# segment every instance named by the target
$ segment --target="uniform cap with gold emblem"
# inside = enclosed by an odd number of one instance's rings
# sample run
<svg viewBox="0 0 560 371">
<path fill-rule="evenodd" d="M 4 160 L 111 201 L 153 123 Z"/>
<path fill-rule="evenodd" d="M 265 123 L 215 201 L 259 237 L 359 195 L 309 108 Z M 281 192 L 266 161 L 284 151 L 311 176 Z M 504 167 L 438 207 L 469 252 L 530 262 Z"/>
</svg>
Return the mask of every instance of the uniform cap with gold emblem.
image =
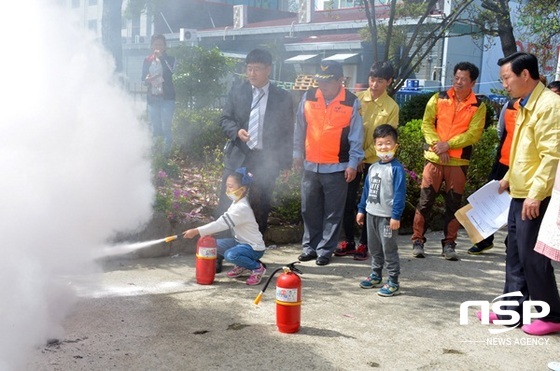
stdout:
<svg viewBox="0 0 560 371">
<path fill-rule="evenodd" d="M 315 80 L 326 81 L 334 79 L 337 79 L 343 76 L 343 70 L 342 66 L 339 62 L 332 60 L 323 60 L 321 63 L 320 68 L 315 76 Z"/>
</svg>

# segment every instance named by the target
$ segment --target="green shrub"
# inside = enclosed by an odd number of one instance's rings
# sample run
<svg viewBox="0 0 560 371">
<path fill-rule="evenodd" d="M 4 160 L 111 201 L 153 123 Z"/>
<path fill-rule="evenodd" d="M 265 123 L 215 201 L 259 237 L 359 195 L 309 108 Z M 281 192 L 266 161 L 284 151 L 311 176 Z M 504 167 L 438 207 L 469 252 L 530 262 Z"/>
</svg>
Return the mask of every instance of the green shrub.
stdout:
<svg viewBox="0 0 560 371">
<path fill-rule="evenodd" d="M 409 233 L 412 224 L 416 207 L 420 194 L 421 178 L 425 162 L 423 155 L 423 148 L 424 138 L 421 129 L 422 119 L 417 119 L 409 122 L 405 125 L 399 127 L 399 144 L 397 157 L 404 166 L 407 178 L 407 189 L 405 209 L 401 219 L 401 230 Z"/>
<path fill-rule="evenodd" d="M 415 172 L 421 176 L 425 161 L 424 158 L 423 144 L 425 143 L 424 137 L 421 130 L 422 120 L 420 119 L 410 120 L 406 125 L 398 127 L 399 135 L 398 141 L 399 145 L 397 155 L 399 160 L 407 169 Z"/>
<path fill-rule="evenodd" d="M 206 203 L 206 208 L 213 214 L 218 202 L 222 179 L 224 158 L 222 148 L 218 146 L 211 145 L 204 148 L 204 160 L 199 169 L 199 174 L 201 181 L 199 185 L 199 189 L 202 194 L 202 198 Z"/>
<path fill-rule="evenodd" d="M 435 93 L 431 92 L 430 93 L 420 94 L 413 96 L 400 107 L 399 115 L 399 119 L 400 125 L 404 126 L 409 122 L 413 120 L 422 119 L 425 111 L 426 105 L 429 100 Z"/>
<path fill-rule="evenodd" d="M 491 126 L 496 124 L 498 119 L 498 115 L 501 110 L 502 105 L 497 102 L 490 100 L 487 96 L 481 95 L 477 95 L 485 104 L 487 109 L 486 113 L 485 122 L 485 130 Z"/>
<path fill-rule="evenodd" d="M 467 197 L 486 183 L 496 157 L 496 150 L 498 142 L 498 135 L 495 126 L 491 126 L 484 131 L 478 143 L 473 146 L 473 154 L 468 169 L 466 186 L 465 191 L 465 202 Z"/>
<path fill-rule="evenodd" d="M 178 61 L 174 76 L 174 82 L 176 90 L 178 106 L 184 108 L 195 108 L 200 109 L 211 106 L 215 103 L 216 99 L 223 94 L 227 81 L 225 78 L 229 72 L 233 69 L 234 63 L 232 59 L 224 56 L 222 52 L 216 47 L 209 49 L 197 46 L 186 46 L 184 45 L 172 50 Z"/>
<path fill-rule="evenodd" d="M 205 151 L 223 148 L 226 139 L 219 125 L 219 120 L 221 113 L 219 110 L 210 109 L 198 110 L 180 109 L 176 112 L 174 124 L 174 139 L 179 152 L 179 156 L 199 163 L 205 161 Z"/>
<path fill-rule="evenodd" d="M 169 154 L 164 151 L 163 139 L 161 137 L 155 139 L 152 149 L 152 173 L 157 177 L 158 173 L 161 171 L 171 178 L 175 178 L 179 176 L 181 171 L 180 167 L 177 162 L 172 159 Z"/>
<path fill-rule="evenodd" d="M 293 224 L 301 224 L 301 194 L 300 190 L 301 176 L 292 171 L 287 179 L 286 179 L 281 176 L 277 179 L 277 184 L 274 191 L 271 212 L 271 216 L 278 218 L 282 223 Z"/>
</svg>

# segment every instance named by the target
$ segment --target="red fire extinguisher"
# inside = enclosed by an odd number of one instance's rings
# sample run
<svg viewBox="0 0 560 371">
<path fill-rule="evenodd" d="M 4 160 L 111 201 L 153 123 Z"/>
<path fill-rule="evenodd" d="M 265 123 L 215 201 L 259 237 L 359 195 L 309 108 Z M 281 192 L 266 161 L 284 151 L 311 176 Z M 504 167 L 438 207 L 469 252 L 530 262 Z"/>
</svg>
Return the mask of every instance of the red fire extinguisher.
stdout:
<svg viewBox="0 0 560 371">
<path fill-rule="evenodd" d="M 301 294 L 302 286 L 301 279 L 297 273 L 302 274 L 302 272 L 293 265 L 300 262 L 295 262 L 283 267 L 276 269 L 270 276 L 262 290 L 257 296 L 254 303 L 258 305 L 266 289 L 272 278 L 279 270 L 285 271 L 278 277 L 276 285 L 276 321 L 279 332 L 286 333 L 295 333 L 299 331 L 301 320 Z"/>
<path fill-rule="evenodd" d="M 217 247 L 216 240 L 210 236 L 203 236 L 197 241 L 196 258 L 196 279 L 198 284 L 205 285 L 213 284 L 216 271 Z"/>
</svg>

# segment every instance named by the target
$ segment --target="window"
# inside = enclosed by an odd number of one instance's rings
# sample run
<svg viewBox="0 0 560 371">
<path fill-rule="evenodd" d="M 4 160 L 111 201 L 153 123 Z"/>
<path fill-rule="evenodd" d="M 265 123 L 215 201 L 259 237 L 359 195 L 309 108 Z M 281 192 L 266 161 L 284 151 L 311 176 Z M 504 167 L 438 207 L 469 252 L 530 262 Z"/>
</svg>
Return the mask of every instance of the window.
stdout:
<svg viewBox="0 0 560 371">
<path fill-rule="evenodd" d="M 93 5 L 97 5 L 97 0 L 88 0 L 88 5 L 93 6 Z"/>
<path fill-rule="evenodd" d="M 73 8 L 77 8 L 80 7 L 80 0 L 72 0 L 72 6 Z"/>
</svg>

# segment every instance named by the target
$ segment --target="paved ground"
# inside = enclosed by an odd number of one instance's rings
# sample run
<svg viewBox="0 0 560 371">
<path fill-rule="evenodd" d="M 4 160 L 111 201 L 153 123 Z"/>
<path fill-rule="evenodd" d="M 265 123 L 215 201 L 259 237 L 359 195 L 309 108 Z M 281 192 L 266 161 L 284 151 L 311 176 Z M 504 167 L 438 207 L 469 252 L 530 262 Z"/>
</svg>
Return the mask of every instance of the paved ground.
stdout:
<svg viewBox="0 0 560 371">
<path fill-rule="evenodd" d="M 440 234 L 428 234 L 427 259 L 413 259 L 410 254 L 409 236 L 401 236 L 401 296 L 383 299 L 373 290 L 359 289 L 358 282 L 369 273 L 369 262 L 357 262 L 348 257 L 334 258 L 332 264 L 320 268 L 312 262 L 301 263 L 303 286 L 302 327 L 298 334 L 281 334 L 275 327 L 274 285 L 269 286 L 259 307 L 252 302 L 262 286 L 249 288 L 242 280 L 228 279 L 224 274 L 218 275 L 214 285 L 202 286 L 195 283 L 194 257 L 192 253 L 148 259 L 114 260 L 105 263 L 101 283 L 95 287 L 76 282 L 81 297 L 74 311 L 63 323 L 66 333 L 63 339 L 37 350 L 29 359 L 27 370 L 294 370 L 480 370 L 546 370 L 549 361 L 560 361 L 560 336 L 530 337 L 517 328 L 499 335 L 490 334 L 489 329 L 498 327 L 481 325 L 474 316 L 475 309 L 470 309 L 469 325 L 459 325 L 459 303 L 468 300 L 491 300 L 501 293 L 504 273 L 504 250 L 501 244 L 486 254 L 477 257 L 467 255 L 468 241 L 463 237 L 459 240 L 460 262 L 449 262 L 438 256 Z M 270 272 L 277 267 L 295 260 L 300 251 L 297 245 L 289 245 L 270 250 L 264 256 Z"/>
</svg>

